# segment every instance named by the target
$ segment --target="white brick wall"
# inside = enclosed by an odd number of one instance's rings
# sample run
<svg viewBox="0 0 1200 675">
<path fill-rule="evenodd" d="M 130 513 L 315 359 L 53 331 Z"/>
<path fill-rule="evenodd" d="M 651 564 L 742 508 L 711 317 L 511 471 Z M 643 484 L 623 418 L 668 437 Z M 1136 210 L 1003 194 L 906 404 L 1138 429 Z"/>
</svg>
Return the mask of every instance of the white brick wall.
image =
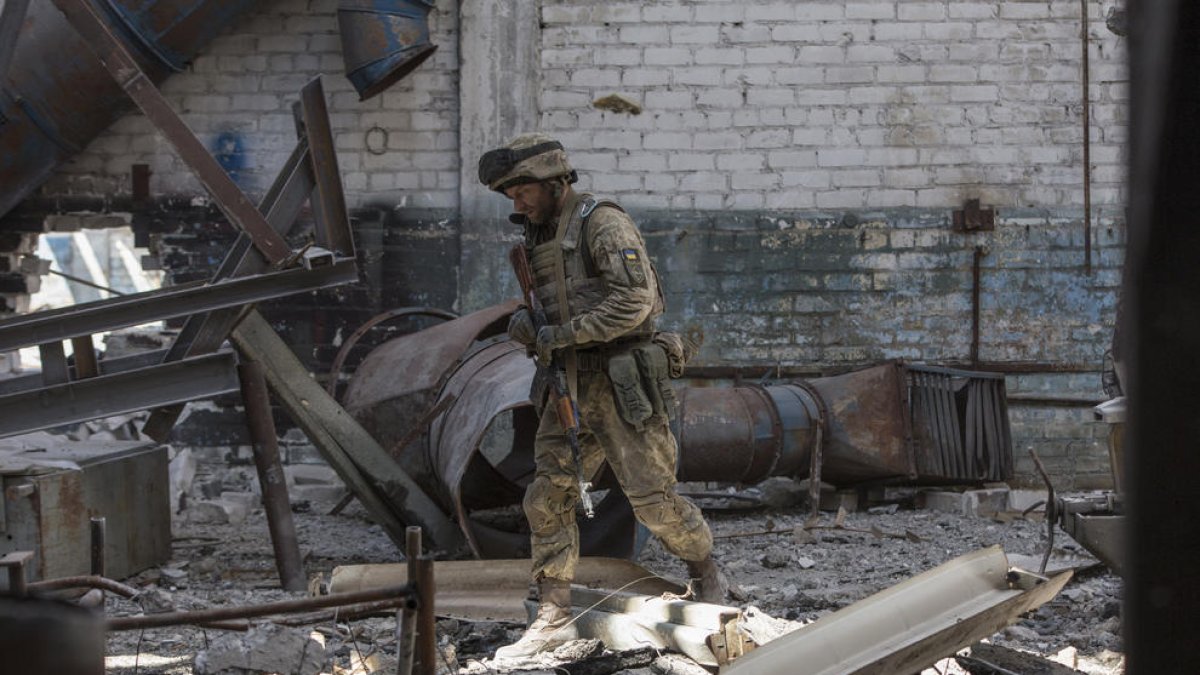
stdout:
<svg viewBox="0 0 1200 675">
<path fill-rule="evenodd" d="M 585 188 L 608 190 L 632 206 L 682 205 L 759 208 L 958 207 L 965 198 L 980 197 L 996 206 L 1077 206 L 1083 204 L 1079 5 L 1016 1 L 808 0 L 801 2 L 740 1 L 612 3 L 601 14 L 591 0 L 543 0 L 543 47 L 569 52 L 569 57 L 543 52 L 541 129 L 562 136 L 577 156 Z M 1092 203 L 1118 205 L 1124 202 L 1127 76 L 1123 41 L 1106 29 L 1102 17 L 1115 0 L 1090 3 Z M 639 117 L 594 111 L 585 102 L 615 91 L 640 101 L 645 109 Z M 614 181 L 612 175 L 640 173 L 656 181 Z M 618 154 L 617 164 L 596 162 L 609 152 Z M 665 156 L 664 163 L 651 164 L 646 153 Z M 639 157 L 636 163 L 619 161 L 622 154 Z M 619 184 L 638 185 L 629 191 L 613 190 Z"/>
<path fill-rule="evenodd" d="M 972 196 L 998 206 L 1078 206 L 1082 204 L 1079 5 L 1009 0 L 807 0 L 803 2 L 756 0 L 662 0 L 598 3 L 593 0 L 541 0 L 540 127 L 565 141 L 583 175 L 583 188 L 607 190 L 634 208 L 849 208 L 901 206 L 956 207 Z M 333 1 L 273 0 L 215 40 L 186 72 L 171 77 L 162 88 L 169 101 L 207 144 L 226 133 L 240 140 L 248 163 L 239 180 L 252 195 L 264 191 L 294 144 L 290 107 L 302 85 L 317 73 L 324 74 L 340 164 L 351 205 L 391 203 L 446 208 L 458 206 L 458 2 L 439 0 L 430 20 L 437 55 L 399 84 L 371 101 L 361 102 L 344 76 Z M 1096 206 L 1123 204 L 1128 85 L 1123 41 L 1105 28 L 1103 15 L 1118 0 L 1096 0 L 1090 6 L 1092 198 Z M 127 192 L 131 163 L 150 163 L 154 194 L 199 192 L 196 181 L 141 115 L 130 115 L 113 126 L 59 172 L 45 192 Z M 614 92 L 634 98 L 645 108 L 638 117 L 595 110 L 590 101 Z"/>
<path fill-rule="evenodd" d="M 255 197 L 267 189 L 294 146 L 295 134 L 291 108 L 302 86 L 319 73 L 323 76 L 340 168 L 350 205 L 404 203 L 410 206 L 452 208 L 458 205 L 458 166 L 457 1 L 439 0 L 430 17 L 431 38 L 439 51 L 417 70 L 376 98 L 362 102 L 345 76 L 334 1 L 273 0 L 225 31 L 198 56 L 189 71 L 172 76 L 161 86 L 166 99 L 208 147 L 223 133 L 232 133 L 241 141 L 247 164 L 237 181 Z M 134 113 L 119 121 L 68 163 L 46 187 L 46 192 L 129 192 L 129 167 L 136 162 L 151 165 L 151 190 L 154 195 L 202 192 L 198 182 L 143 116 Z M 602 70 L 602 77 L 619 77 L 615 71 Z M 387 134 L 368 131 L 380 126 Z"/>
</svg>

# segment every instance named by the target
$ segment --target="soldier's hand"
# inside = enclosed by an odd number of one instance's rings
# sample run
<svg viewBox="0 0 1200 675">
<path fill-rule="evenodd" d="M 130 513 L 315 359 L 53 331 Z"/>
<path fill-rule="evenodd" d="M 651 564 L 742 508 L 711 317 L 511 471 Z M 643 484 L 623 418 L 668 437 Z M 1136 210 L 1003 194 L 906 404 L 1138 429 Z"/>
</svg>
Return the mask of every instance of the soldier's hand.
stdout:
<svg viewBox="0 0 1200 675">
<path fill-rule="evenodd" d="M 574 336 L 570 325 L 560 325 L 558 326 L 543 326 L 537 333 L 536 343 L 537 359 L 543 364 L 549 364 L 554 350 L 574 344 Z"/>
<path fill-rule="evenodd" d="M 511 339 L 525 346 L 531 346 L 535 344 L 537 340 L 537 333 L 535 330 L 532 316 L 528 308 L 522 306 L 515 311 L 511 317 L 507 329 L 507 333 Z"/>
</svg>

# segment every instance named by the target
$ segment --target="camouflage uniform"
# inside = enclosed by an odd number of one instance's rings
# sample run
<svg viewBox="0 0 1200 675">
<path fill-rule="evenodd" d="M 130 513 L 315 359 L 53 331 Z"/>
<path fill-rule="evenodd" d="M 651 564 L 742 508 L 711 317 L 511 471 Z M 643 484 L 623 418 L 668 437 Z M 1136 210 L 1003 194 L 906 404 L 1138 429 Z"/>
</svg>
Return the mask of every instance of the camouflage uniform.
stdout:
<svg viewBox="0 0 1200 675">
<path fill-rule="evenodd" d="M 627 344 L 649 341 L 661 304 L 657 280 L 646 253 L 644 241 L 632 219 L 618 208 L 601 204 L 586 221 L 586 241 L 563 254 L 567 270 L 585 267 L 569 258 L 589 252 L 596 276 L 589 279 L 567 279 L 569 287 L 598 281 L 602 290 L 594 302 L 573 298 L 588 308 L 572 307 L 570 322 L 580 363 L 576 399 L 581 419 L 580 441 L 584 476 L 594 476 L 606 459 L 639 519 L 676 556 L 689 561 L 704 560 L 712 550 L 712 535 L 698 508 L 675 492 L 676 443 L 664 415 L 653 415 L 640 431 L 620 417 L 614 397 L 614 386 L 603 368 L 594 367 L 617 350 L 609 346 L 616 341 Z M 535 442 L 536 478 L 527 490 L 523 506 L 532 529 L 533 576 L 571 580 L 580 553 L 574 507 L 580 496 L 570 449 L 553 406 L 543 408 Z M 539 262 L 546 247 L 561 246 L 547 231 L 527 231 L 527 242 L 533 244 L 534 271 L 550 323 L 564 322 L 552 295 L 550 273 Z M 585 201 L 567 196 L 567 209 Z"/>
<path fill-rule="evenodd" d="M 675 492 L 676 444 L 666 418 L 674 399 L 665 372 L 678 376 L 684 359 L 653 344 L 655 318 L 664 311 L 658 281 L 637 227 L 618 205 L 577 194 L 568 186 L 578 180 L 560 143 L 540 134 L 525 134 L 479 158 L 479 179 L 487 187 L 512 199 L 518 212 L 509 219 L 525 226 L 526 246 L 536 293 L 551 325 L 535 327 L 527 308 L 513 314 L 508 333 L 537 352 L 539 361 L 548 361 L 552 352 L 566 364 L 567 381 L 579 411 L 580 468 L 576 464 L 555 406 L 542 404 L 535 444 L 536 473 L 522 503 L 531 528 L 532 574 L 538 585 L 539 601 L 536 617 L 518 643 L 497 649 L 497 660 L 524 658 L 571 640 L 578 634 L 572 620 L 570 584 L 580 555 L 575 506 L 580 499 L 578 467 L 584 477 L 593 477 L 607 461 L 640 521 L 687 565 L 694 597 L 709 602 L 723 601 L 727 586 L 712 557 L 712 535 L 698 508 Z M 545 404 L 544 392 L 535 382 L 534 403 Z M 531 216 L 548 222 L 531 224 Z"/>
</svg>

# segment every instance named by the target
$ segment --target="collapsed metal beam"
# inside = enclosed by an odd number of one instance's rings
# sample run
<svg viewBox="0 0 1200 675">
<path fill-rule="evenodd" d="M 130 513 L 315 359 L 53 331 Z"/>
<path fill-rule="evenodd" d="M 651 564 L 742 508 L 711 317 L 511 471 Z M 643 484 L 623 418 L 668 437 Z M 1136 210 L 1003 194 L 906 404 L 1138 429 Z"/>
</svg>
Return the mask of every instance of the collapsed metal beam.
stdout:
<svg viewBox="0 0 1200 675">
<path fill-rule="evenodd" d="M 181 158 L 213 197 L 216 204 L 231 222 L 252 238 L 256 246 L 270 262 L 275 263 L 287 258 L 290 249 L 283 237 L 273 230 L 249 199 L 173 110 L 118 37 L 88 0 L 52 0 L 100 59 L 113 78 L 174 147 Z"/>
<path fill-rule="evenodd" d="M 31 345 L 47 343 L 153 321 L 190 315 L 215 309 L 240 306 L 273 298 L 357 281 L 357 269 L 354 259 L 341 259 L 327 266 L 311 270 L 298 268 L 233 279 L 214 284 L 200 283 L 172 287 L 7 318 L 0 322 L 0 352 Z"/>
<path fill-rule="evenodd" d="M 960 649 L 993 634 L 1019 619 L 1020 615 L 1051 600 L 1073 576 L 1068 571 L 1048 579 L 1010 566 L 1001 548 L 996 546 L 967 554 L 824 617 L 816 622 L 761 646 L 735 661 L 727 672 L 733 675 L 772 675 L 785 672 L 800 675 L 856 675 L 918 672 Z"/>
<path fill-rule="evenodd" d="M 91 378 L 0 397 L 0 438 L 57 426 L 143 410 L 164 403 L 185 402 L 238 391 L 239 387 L 236 371 L 236 361 L 232 351 L 188 359 L 158 366 Z"/>
<path fill-rule="evenodd" d="M 256 311 L 251 311 L 230 336 L 241 353 L 251 360 L 262 363 L 268 383 L 281 405 L 302 429 L 346 484 L 399 547 L 403 547 L 406 538 L 404 525 L 421 525 L 435 548 L 453 552 L 461 546 L 462 536 L 451 520 L 355 420 L 321 388 L 291 350 Z"/>
</svg>

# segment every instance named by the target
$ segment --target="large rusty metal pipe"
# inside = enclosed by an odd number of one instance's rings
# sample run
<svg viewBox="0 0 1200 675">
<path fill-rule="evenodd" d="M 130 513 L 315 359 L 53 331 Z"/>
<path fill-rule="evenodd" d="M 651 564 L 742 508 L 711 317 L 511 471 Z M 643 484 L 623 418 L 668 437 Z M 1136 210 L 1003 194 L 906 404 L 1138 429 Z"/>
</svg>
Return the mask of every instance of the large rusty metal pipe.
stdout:
<svg viewBox="0 0 1200 675">
<path fill-rule="evenodd" d="M 431 44 L 427 16 L 435 5 L 431 0 L 338 0 L 338 18 L 346 75 L 358 92 L 361 100 L 369 99 L 406 75 L 431 56 L 438 48 Z"/>
<path fill-rule="evenodd" d="M 680 444 L 679 480 L 754 484 L 772 476 L 804 478 L 820 465 L 820 480 L 841 486 L 900 481 L 917 484 L 1002 480 L 1011 476 L 1011 448 L 1002 375 L 891 362 L 842 375 L 762 386 L 684 387 L 679 389 L 680 409 L 673 429 Z M 464 531 L 474 552 L 481 557 L 516 557 L 525 554 L 526 535 L 497 526 L 496 520 L 520 523 L 521 495 L 533 476 L 533 444 L 538 418 L 528 394 L 536 370 L 522 347 L 503 338 L 507 312 L 499 306 L 385 343 L 362 362 L 368 370 L 354 378 L 347 390 L 347 409 L 381 440 L 407 431 L 419 411 L 446 407 L 429 425 L 423 444 L 413 444 L 397 462 L 422 468 L 421 477 Z M 631 555 L 639 547 L 632 514 L 619 491 L 611 488 L 598 505 L 595 521 L 581 521 L 581 547 L 586 555 Z M 377 375 L 405 371 L 406 381 Z M 457 344 L 457 360 L 446 348 Z"/>
<path fill-rule="evenodd" d="M 40 186 L 62 164 L 134 106 L 88 46 L 52 2 L 32 2 L 29 7 L 17 41 L 11 67 L 0 85 L 0 192 L 0 217 Z M 247 0 L 87 0 L 103 14 L 144 71 L 156 84 L 181 69 L 224 27 L 257 3 Z"/>
</svg>

